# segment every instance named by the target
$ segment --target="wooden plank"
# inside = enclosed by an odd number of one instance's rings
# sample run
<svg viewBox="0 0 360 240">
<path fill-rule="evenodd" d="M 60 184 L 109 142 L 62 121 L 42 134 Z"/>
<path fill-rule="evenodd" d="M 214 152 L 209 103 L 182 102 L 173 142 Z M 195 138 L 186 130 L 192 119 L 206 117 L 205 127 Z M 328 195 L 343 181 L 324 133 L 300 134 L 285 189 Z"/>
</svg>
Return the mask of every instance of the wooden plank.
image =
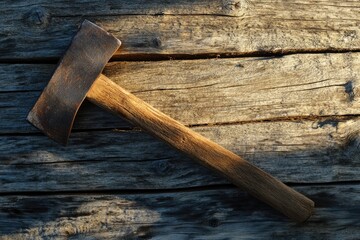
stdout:
<svg viewBox="0 0 360 240">
<path fill-rule="evenodd" d="M 126 89 L 132 92 L 137 96 L 174 118 L 187 125 L 234 123 L 250 121 L 283 119 L 297 117 L 329 116 L 355 115 L 360 113 L 359 87 L 360 53 L 350 53 L 348 54 L 302 54 L 290 55 L 279 58 L 245 58 L 144 62 L 117 62 L 108 64 L 105 71 L 106 75 Z M 0 133 L 29 132 L 36 131 L 26 122 L 25 117 L 35 102 L 41 91 L 49 80 L 54 69 L 54 65 L 30 64 L 0 64 Z M 80 112 L 75 125 L 75 129 L 130 127 L 125 122 L 87 104 Z"/>
<path fill-rule="evenodd" d="M 87 1 L 81 3 L 63 4 L 56 0 L 54 6 L 44 0 L 33 3 L 22 1 L 6 1 L 0 24 L 0 34 L 1 38 L 0 59 L 5 61 L 12 60 L 59 58 L 67 47 L 79 24 L 83 19 L 87 18 L 111 32 L 123 42 L 123 46 L 116 56 L 120 58 L 153 58 L 157 55 L 162 55 L 174 57 L 201 55 L 243 55 L 261 53 L 315 52 L 324 51 L 355 51 L 359 50 L 360 39 L 358 30 L 359 18 L 359 2 L 350 0 L 344 1 L 333 0 L 316 2 L 308 1 L 248 1 L 244 0 L 238 1 L 229 0 L 221 1 L 202 1 L 198 4 L 191 1 L 184 0 L 179 2 L 171 1 L 167 4 L 160 6 L 159 1 L 152 2 L 136 0 L 134 4 L 116 4 L 117 1 L 107 1 L 103 4 Z M 95 14 L 100 8 L 99 15 Z"/>
<path fill-rule="evenodd" d="M 112 189 L 157 189 L 182 188 L 222 184 L 228 184 L 228 182 L 172 149 L 165 144 L 140 131 L 97 131 L 72 133 L 68 147 L 62 147 L 41 134 L 35 135 L 4 136 L 0 137 L 0 192 L 27 191 L 48 191 Z M 193 129 L 236 153 L 285 182 L 306 183 L 317 183 L 359 180 L 359 138 L 360 118 L 344 121 L 337 121 L 329 119 L 322 121 L 274 122 L 253 123 L 236 125 L 197 127 Z"/>
<path fill-rule="evenodd" d="M 360 185 L 341 185 L 339 186 L 304 186 L 295 188 L 310 196 L 316 201 L 317 207 L 315 214 L 307 223 L 299 225 L 289 221 L 266 206 L 246 194 L 235 189 L 221 189 L 197 191 L 146 194 L 129 194 L 95 195 L 91 194 L 81 195 L 19 196 L 0 196 L 0 229 L 1 239 L 44 239 L 52 238 L 67 239 L 71 238 L 108 239 L 201 239 L 299 239 L 360 239 L 360 225 L 358 220 L 360 200 Z"/>
<path fill-rule="evenodd" d="M 248 4 L 244 1 L 239 2 L 235 7 L 236 3 L 230 0 L 220 1 L 213 1 L 199 0 L 195 2 L 190 0 L 170 0 L 166 1 L 156 0 L 151 1 L 141 0 L 123 1 L 109 0 L 105 0 L 101 2 L 89 0 L 66 3 L 62 0 L 55 0 L 50 2 L 43 0 L 34 0 L 31 3 L 23 0 L 19 1 L 4 0 L 3 8 L 4 13 L 17 13 L 14 11 L 17 7 L 18 10 L 25 11 L 31 9 L 46 9 L 51 16 L 61 17 L 72 17 L 81 15 L 92 16 L 125 15 L 220 15 L 235 16 L 239 14 L 239 7 L 246 8 Z"/>
</svg>

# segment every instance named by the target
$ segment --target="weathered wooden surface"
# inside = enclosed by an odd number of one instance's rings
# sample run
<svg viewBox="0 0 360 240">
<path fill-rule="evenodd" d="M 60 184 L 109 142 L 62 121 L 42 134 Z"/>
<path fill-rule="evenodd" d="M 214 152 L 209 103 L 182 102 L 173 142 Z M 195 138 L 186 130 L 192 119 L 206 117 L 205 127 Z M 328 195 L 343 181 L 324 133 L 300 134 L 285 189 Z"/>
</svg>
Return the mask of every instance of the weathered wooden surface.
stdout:
<svg viewBox="0 0 360 240">
<path fill-rule="evenodd" d="M 67 190 L 126 189 L 179 188 L 227 183 L 212 173 L 171 149 L 166 145 L 142 132 L 136 131 L 90 131 L 71 134 L 68 148 L 60 147 L 45 136 L 39 134 L 35 135 L 4 136 L 0 137 L 1 163 L 1 181 L 0 188 L 2 192 L 23 191 Z M 258 123 L 229 126 L 199 127 L 194 130 L 228 148 L 248 160 L 286 182 L 303 183 L 319 182 L 318 183 L 359 180 L 359 140 L 356 134 L 346 134 L 358 131 L 360 122 L 352 120 L 337 123 L 330 120 L 321 122 L 306 121 L 300 122 L 286 122 Z"/>
<path fill-rule="evenodd" d="M 217 1 L 142 1 L 88 1 L 66 2 L 58 0 L 14 1 L 1 1 L 0 28 L 0 143 L 0 234 L 3 239 L 23 239 L 27 237 L 77 239 L 109 238 L 200 239 L 270 239 L 359 239 L 359 114 L 359 36 L 360 6 L 357 1 L 280 1 L 221 0 Z M 104 27 L 122 40 L 123 46 L 114 59 L 144 60 L 175 59 L 180 61 L 112 62 L 106 67 L 105 74 L 141 98 L 200 133 L 242 156 L 286 182 L 296 185 L 296 189 L 312 198 L 317 205 L 316 215 L 305 225 L 295 225 L 240 191 L 230 187 L 229 183 L 125 122 L 87 103 L 81 108 L 68 147 L 63 148 L 50 141 L 27 123 L 25 117 L 54 70 L 56 61 L 65 51 L 73 34 L 85 17 Z M 268 54 L 303 53 L 274 57 Z M 226 55 L 231 58 L 197 59 Z M 250 56 L 246 58 L 233 58 L 235 56 Z M 327 54 L 340 51 L 349 53 Z M 185 58 L 193 58 L 198 60 L 180 60 Z"/>
<path fill-rule="evenodd" d="M 359 53 L 341 54 L 292 55 L 273 59 L 252 58 L 151 62 L 119 62 L 109 64 L 105 72 L 117 82 L 151 104 L 187 125 L 206 124 L 192 128 L 196 131 L 240 155 L 284 181 L 297 183 L 330 182 L 359 180 L 358 135 L 359 124 L 357 88 Z M 170 149 L 165 145 L 121 120 L 87 104 L 80 113 L 75 126 L 75 132 L 71 136 L 69 146 L 62 149 L 26 122 L 24 118 L 54 70 L 53 65 L 5 64 L 0 66 L 2 91 L 0 95 L 2 99 L 0 138 L 2 183 L 0 188 L 2 192 L 27 191 L 114 189 L 183 188 L 228 183 L 213 174 Z M 237 68 L 241 68 L 242 74 L 233 74 Z M 295 65 L 298 70 L 290 72 Z"/>
<path fill-rule="evenodd" d="M 310 186 L 296 187 L 297 190 L 310 196 L 318 203 L 315 215 L 305 224 L 297 224 L 287 221 L 268 207 L 250 197 L 245 193 L 235 189 L 218 188 L 213 190 L 207 190 L 146 194 L 100 194 L 79 195 L 75 194 L 42 196 L 14 196 L 0 197 L 1 210 L 0 227 L 1 239 L 47 239 L 51 238 L 62 239 L 196 239 L 344 239 L 360 239 L 359 213 L 360 199 L 360 185 L 351 185 L 335 186 Z M 9 227 L 9 222 L 14 222 Z"/>
<path fill-rule="evenodd" d="M 295 117 L 333 116 L 356 115 L 360 113 L 360 101 L 358 96 L 360 76 L 360 53 L 346 53 L 344 54 L 304 54 L 290 55 L 279 58 L 243 58 L 142 62 L 117 62 L 109 63 L 105 70 L 105 74 L 117 83 L 145 101 L 186 125 L 236 123 L 245 121 L 287 119 Z M 0 68 L 1 85 L 0 133 L 19 132 L 33 132 L 33 129 L 22 116 L 27 114 L 51 76 L 55 66 L 39 64 L 2 64 Z M 85 129 L 96 128 L 123 127 L 124 123 L 113 117 L 98 116 L 98 109 L 91 108 L 80 113 L 79 117 L 81 121 L 76 122 L 75 129 L 81 128 Z M 11 102 L 4 101 L 11 98 Z"/>
<path fill-rule="evenodd" d="M 312 214 L 314 210 L 314 202 L 305 196 L 287 186 L 276 178 L 247 161 L 242 157 L 227 149 L 186 126 L 155 108 L 129 92 L 102 74 L 101 74 L 92 85 L 86 96 L 89 101 L 104 109 L 109 111 L 121 117 L 155 137 L 197 162 L 229 180 L 233 184 L 282 213 L 291 219 L 299 223 L 305 222 Z"/>
<path fill-rule="evenodd" d="M 258 53 L 306 52 L 359 50 L 360 42 L 358 26 L 360 20 L 359 3 L 351 0 L 345 1 L 334 0 L 317 2 L 305 1 L 277 1 L 231 0 L 207 1 L 203 0 L 198 3 L 187 0 L 178 1 L 172 0 L 163 5 L 158 3 L 162 1 L 144 1 L 138 0 L 133 3 L 126 1 L 121 2 L 108 0 L 104 3 L 95 1 L 82 1 L 82 3 L 65 4 L 61 1 L 12 1 L 8 0 L 2 2 L 2 14 L 0 22 L 0 56 L 2 60 L 57 58 L 61 56 L 83 18 L 87 18 L 111 32 L 124 43 L 117 57 L 126 58 L 152 58 L 156 55 L 169 55 L 173 57 L 201 55 L 244 55 Z"/>
</svg>

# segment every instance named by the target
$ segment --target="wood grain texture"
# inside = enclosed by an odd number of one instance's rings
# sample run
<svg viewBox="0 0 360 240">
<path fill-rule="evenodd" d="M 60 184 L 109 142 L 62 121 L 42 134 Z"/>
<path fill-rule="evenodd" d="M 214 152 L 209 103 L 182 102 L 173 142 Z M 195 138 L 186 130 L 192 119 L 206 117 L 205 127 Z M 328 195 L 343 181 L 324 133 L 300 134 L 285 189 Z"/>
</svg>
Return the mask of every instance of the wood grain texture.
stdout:
<svg viewBox="0 0 360 240">
<path fill-rule="evenodd" d="M 319 204 L 314 216 L 306 224 L 295 224 L 288 221 L 265 205 L 245 194 L 234 189 L 221 189 L 168 193 L 144 194 L 109 194 L 97 195 L 91 194 L 81 195 L 73 194 L 67 195 L 33 196 L 6 196 L 0 197 L 0 229 L 1 239 L 46 239 L 51 238 L 64 239 L 200 239 L 360 239 L 360 226 L 358 221 L 360 200 L 360 189 L 358 185 L 320 186 L 310 186 L 296 187 L 297 190 L 311 196 Z"/>
<path fill-rule="evenodd" d="M 268 57 L 173 62 L 132 62 L 116 63 L 106 69 L 106 74 L 126 88 L 168 114 L 188 125 L 205 125 L 193 129 L 241 155 L 284 181 L 299 183 L 332 182 L 337 185 L 297 187 L 299 191 L 314 199 L 318 207 L 315 215 L 307 225 L 290 224 L 284 219 L 242 192 L 232 189 L 218 189 L 211 191 L 192 191 L 187 188 L 228 183 L 145 134 L 127 124 L 89 104 L 84 105 L 77 119 L 69 149 L 59 147 L 30 127 L 24 118 L 53 72 L 55 65 L 33 64 L 51 60 L 53 64 L 64 52 L 82 20 L 87 18 L 106 28 L 124 41 L 124 46 L 115 58 L 130 59 L 202 58 L 216 56 L 318 52 L 359 51 L 359 2 L 347 0 L 311 1 L 251 1 L 186 1 L 146 1 L 142 0 L 126 1 L 108 0 L 62 1 L 56 0 L 14 1 L 6 0 L 1 2 L 0 33 L 0 61 L 9 63 L 22 62 L 28 64 L 0 64 L 0 150 L 1 178 L 0 239 L 48 238 L 79 239 L 109 238 L 210 239 L 359 239 L 359 186 L 336 183 L 344 181 L 359 182 L 358 97 L 358 56 L 353 54 L 332 54 L 296 55 L 273 59 Z M 130 189 L 138 195 L 90 193 L 96 190 L 112 190 Z M 145 195 L 144 189 L 166 189 L 174 189 L 169 193 Z M 26 197 L 13 191 L 45 192 L 54 194 Z M 55 191 L 72 191 L 74 195 L 61 195 Z M 228 109 L 228 114 L 220 111 L 222 105 Z M 220 102 L 211 101 L 211 95 L 215 96 Z M 88 194 L 75 194 L 78 189 Z M 264 89 L 274 84 L 275 89 Z M 238 62 L 221 62 L 231 59 Z"/>
<path fill-rule="evenodd" d="M 290 55 L 279 58 L 245 58 L 144 62 L 118 62 L 107 64 L 104 74 L 126 89 L 145 101 L 186 125 L 233 123 L 251 121 L 284 119 L 298 117 L 356 115 L 360 113 L 359 95 L 360 67 L 360 53 L 349 53 L 347 54 L 302 54 Z M 0 71 L 0 108 L 0 133 L 35 132 L 22 116 L 27 115 L 42 90 L 50 78 L 55 66 L 51 65 L 13 64 L 0 64 Z M 86 105 L 81 111 L 75 123 L 75 129 L 79 129 L 119 127 L 130 127 L 123 122 L 109 115 L 105 115 L 96 108 Z"/>
<path fill-rule="evenodd" d="M 73 2 L 65 4 L 64 1 L 56 0 L 50 2 L 43 0 L 35 0 L 30 3 L 25 1 L 19 1 L 15 2 L 10 0 L 3 0 L 4 6 L 3 8 L 4 12 L 14 12 L 14 7 L 23 10 L 40 7 L 48 10 L 51 16 L 64 17 L 72 17 L 81 15 L 92 16 L 141 15 L 221 15 L 234 16 L 238 15 L 239 9 L 240 7 L 245 8 L 247 7 L 247 1 L 242 1 L 236 2 L 229 0 L 212 1 L 200 0 L 195 2 L 190 0 L 169 0 L 165 2 L 160 0 L 149 1 L 143 0 L 122 1 L 108 0 L 103 1 L 100 3 L 97 1 L 89 0 Z"/>
<path fill-rule="evenodd" d="M 65 149 L 41 134 L 35 135 L 0 136 L 0 160 L 1 166 L 0 192 L 25 191 L 60 191 L 112 189 L 158 189 L 181 188 L 222 184 L 228 184 L 228 182 L 218 177 L 200 165 L 194 163 L 165 144 L 140 131 L 113 130 L 115 131 L 91 131 L 72 133 L 69 144 Z M 253 123 L 237 125 L 198 127 L 194 130 L 226 147 L 285 182 L 302 183 L 319 183 L 349 181 L 359 181 L 359 139 L 360 119 L 339 122 L 328 119 L 321 121 L 276 122 Z"/>
<path fill-rule="evenodd" d="M 209 125 L 193 129 L 229 149 L 286 182 L 329 182 L 359 180 L 358 117 L 358 78 L 359 54 L 341 54 L 291 55 L 280 58 L 249 58 L 150 62 L 122 62 L 109 64 L 104 72 L 119 84 L 166 113 L 188 125 L 201 124 Z M 136 131 L 125 131 L 133 128 L 129 124 L 88 104 L 83 107 L 75 122 L 75 131 L 82 131 L 72 134 L 68 148 L 60 148 L 41 135 L 25 121 L 25 117 L 54 70 L 55 66 L 39 64 L 0 64 L 0 119 L 0 140 L 2 172 L 1 192 L 54 190 L 93 189 L 121 189 L 178 188 L 226 183 L 199 166 L 190 162 L 167 147 L 143 133 Z M 122 131 L 105 131 L 116 128 Z M 350 114 L 355 117 L 345 117 Z"/>
<path fill-rule="evenodd" d="M 137 0 L 133 3 L 129 3 L 114 1 L 107 1 L 103 4 L 92 1 L 85 1 L 81 3 L 61 4 L 58 0 L 52 5 L 44 0 L 33 3 L 26 1 L 6 1 L 0 24 L 0 34 L 1 38 L 0 59 L 7 60 L 58 58 L 63 54 L 79 24 L 86 18 L 107 29 L 123 42 L 123 47 L 116 57 L 121 58 L 146 58 L 162 55 L 174 57 L 201 55 L 244 55 L 258 53 L 316 52 L 323 51 L 355 51 L 359 50 L 360 39 L 358 30 L 359 18 L 359 1 L 340 1 L 336 0 L 315 2 L 307 1 L 264 1 L 242 0 L 238 1 L 228 0 L 194 2 L 185 0 L 179 1 L 169 0 L 168 4 L 160 5 L 157 1 L 153 2 Z"/>
</svg>

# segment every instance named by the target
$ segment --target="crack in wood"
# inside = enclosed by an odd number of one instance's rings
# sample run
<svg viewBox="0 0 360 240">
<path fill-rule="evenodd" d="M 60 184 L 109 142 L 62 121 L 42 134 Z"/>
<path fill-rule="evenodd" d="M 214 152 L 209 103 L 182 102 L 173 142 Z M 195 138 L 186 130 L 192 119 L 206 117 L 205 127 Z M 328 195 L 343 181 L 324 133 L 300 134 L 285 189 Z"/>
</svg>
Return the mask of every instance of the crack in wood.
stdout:
<svg viewBox="0 0 360 240">
<path fill-rule="evenodd" d="M 277 122 L 293 122 L 310 121 L 314 121 L 319 122 L 320 127 L 321 127 L 327 124 L 323 124 L 329 122 L 342 122 L 358 118 L 360 115 L 357 114 L 353 115 L 338 115 L 318 116 L 314 115 L 308 116 L 299 116 L 283 117 L 279 117 L 264 119 L 253 120 L 245 121 L 223 122 L 214 123 L 206 124 L 198 124 L 186 125 L 189 127 L 199 127 L 224 126 L 231 125 L 252 124 L 256 123 Z"/>
<path fill-rule="evenodd" d="M 345 115 L 336 115 L 318 116 L 314 115 L 308 116 L 298 116 L 284 117 L 268 118 L 253 120 L 242 121 L 220 122 L 209 123 L 191 124 L 186 124 L 184 125 L 191 128 L 204 127 L 223 126 L 242 125 L 246 124 L 267 123 L 286 122 L 290 122 L 313 121 L 318 122 L 319 126 L 321 127 L 331 122 L 332 124 L 356 119 L 360 117 L 360 114 L 349 114 Z M 105 126 L 101 128 L 91 128 L 73 129 L 71 133 L 102 132 L 107 132 L 111 131 L 118 132 L 138 132 L 143 130 L 137 127 L 127 126 L 120 128 L 119 127 L 113 128 Z M 23 132 L 12 132 L 0 133 L 0 137 L 13 136 L 42 136 L 43 134 L 38 131 L 34 132 L 33 131 Z"/>
<path fill-rule="evenodd" d="M 221 58 L 225 59 L 238 58 L 254 58 L 254 60 L 268 60 L 276 58 L 280 58 L 288 55 L 292 55 L 321 54 L 335 54 L 352 53 L 356 53 L 360 52 L 360 48 L 356 49 L 330 48 L 323 48 L 321 49 L 290 49 L 284 50 L 280 49 L 272 50 L 261 50 L 243 53 L 229 52 L 208 53 L 186 54 L 146 53 L 139 53 L 131 54 L 127 53 L 114 55 L 109 62 L 111 63 L 121 61 L 127 61 L 131 62 L 144 61 L 150 62 L 157 61 L 182 60 L 192 60 L 213 59 L 217 59 Z M 0 64 L 56 64 L 60 58 L 52 57 L 38 57 L 34 58 L 0 58 Z"/>
<path fill-rule="evenodd" d="M 90 194 L 95 195 L 103 195 L 112 194 L 121 195 L 125 194 L 138 195 L 148 194 L 171 193 L 199 192 L 213 190 L 239 189 L 237 187 L 231 184 L 208 184 L 210 185 L 188 187 L 184 188 L 171 188 L 161 189 L 157 188 L 145 189 L 107 189 L 103 190 L 85 189 L 80 189 L 64 191 L 54 190 L 56 191 L 18 191 L 0 192 L 0 196 L 57 196 L 62 195 L 66 196 L 77 195 L 86 195 Z M 305 187 L 309 186 L 318 187 L 342 186 L 353 185 L 360 185 L 360 180 L 354 180 L 352 181 L 340 181 L 328 182 L 306 183 L 296 182 L 298 183 L 288 182 L 283 182 L 291 187 Z"/>
</svg>

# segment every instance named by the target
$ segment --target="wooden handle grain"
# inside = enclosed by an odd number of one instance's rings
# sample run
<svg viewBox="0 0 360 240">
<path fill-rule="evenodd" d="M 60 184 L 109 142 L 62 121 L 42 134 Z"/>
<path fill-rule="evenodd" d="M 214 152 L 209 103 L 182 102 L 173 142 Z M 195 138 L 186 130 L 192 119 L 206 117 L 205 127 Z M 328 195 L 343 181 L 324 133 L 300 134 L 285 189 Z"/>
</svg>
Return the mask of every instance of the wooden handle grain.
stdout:
<svg viewBox="0 0 360 240">
<path fill-rule="evenodd" d="M 224 176 L 237 186 L 245 190 L 255 197 L 271 206 L 297 222 L 302 222 L 307 220 L 311 216 L 314 206 L 314 202 L 303 195 L 292 189 L 267 173 L 254 166 L 239 156 L 208 139 L 197 133 L 175 120 L 151 106 L 127 91 L 103 75 L 100 75 L 93 85 L 87 95 L 87 99 L 99 106 L 123 117 L 133 124 L 138 126 L 164 141 L 209 168 Z"/>
</svg>

